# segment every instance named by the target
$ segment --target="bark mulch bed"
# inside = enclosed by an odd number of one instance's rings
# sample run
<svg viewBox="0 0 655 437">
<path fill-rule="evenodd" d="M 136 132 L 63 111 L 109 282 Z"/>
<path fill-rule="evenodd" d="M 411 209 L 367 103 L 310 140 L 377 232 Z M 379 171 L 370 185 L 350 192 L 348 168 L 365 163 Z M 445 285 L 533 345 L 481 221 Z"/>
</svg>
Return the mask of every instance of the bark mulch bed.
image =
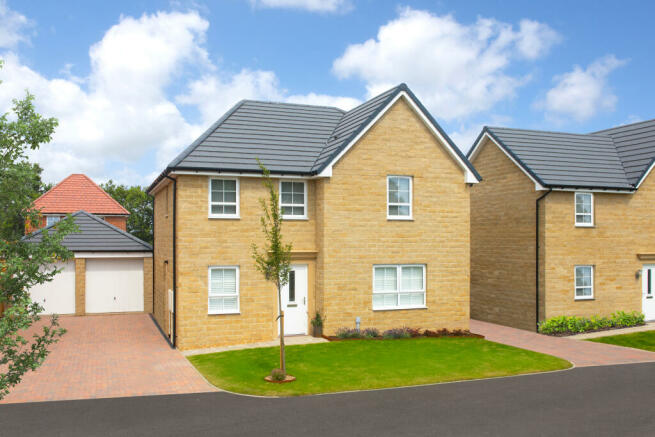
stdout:
<svg viewBox="0 0 655 437">
<path fill-rule="evenodd" d="M 471 333 L 469 330 L 453 330 L 443 329 L 435 331 L 429 330 L 420 331 L 419 329 L 413 329 L 409 329 L 410 337 L 401 337 L 397 338 L 393 337 L 385 337 L 381 335 L 374 337 L 343 337 L 322 335 L 322 338 L 332 342 L 333 341 L 364 340 L 384 340 L 399 339 L 397 340 L 425 337 L 433 338 L 446 337 L 467 337 L 485 339 L 483 335 Z"/>
</svg>

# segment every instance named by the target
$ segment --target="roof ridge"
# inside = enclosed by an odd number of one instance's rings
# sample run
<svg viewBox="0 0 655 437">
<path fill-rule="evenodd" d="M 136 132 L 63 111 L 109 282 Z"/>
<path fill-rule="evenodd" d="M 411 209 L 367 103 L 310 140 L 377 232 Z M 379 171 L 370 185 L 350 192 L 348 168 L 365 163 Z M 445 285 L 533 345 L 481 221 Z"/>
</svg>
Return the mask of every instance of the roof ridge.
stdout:
<svg viewBox="0 0 655 437">
<path fill-rule="evenodd" d="M 634 126 L 642 124 L 655 122 L 655 118 L 652 119 L 639 121 L 638 122 L 623 124 L 593 132 L 590 134 L 595 134 L 605 132 L 612 130 Z"/>
<path fill-rule="evenodd" d="M 491 129 L 499 129 L 516 130 L 525 132 L 547 133 L 552 134 L 571 135 L 580 136 L 584 136 L 603 137 L 610 138 L 610 135 L 600 135 L 593 133 L 576 133 L 560 131 L 544 130 L 533 129 L 517 128 L 506 127 L 498 126 L 490 126 L 486 125 L 482 128 Z"/>
<path fill-rule="evenodd" d="M 243 99 L 242 102 L 249 102 L 269 104 L 276 105 L 284 105 L 305 107 L 316 108 L 333 109 L 338 111 L 344 114 L 347 112 L 349 112 L 335 106 L 327 105 L 317 105 L 305 103 L 286 102 L 278 101 L 257 100 L 253 99 Z"/>
<path fill-rule="evenodd" d="M 81 176 L 85 178 L 103 194 L 109 199 L 117 205 L 123 210 L 124 210 L 127 215 L 130 215 L 131 213 L 117 201 L 108 193 L 101 187 L 85 174 L 80 174 Z"/>
</svg>

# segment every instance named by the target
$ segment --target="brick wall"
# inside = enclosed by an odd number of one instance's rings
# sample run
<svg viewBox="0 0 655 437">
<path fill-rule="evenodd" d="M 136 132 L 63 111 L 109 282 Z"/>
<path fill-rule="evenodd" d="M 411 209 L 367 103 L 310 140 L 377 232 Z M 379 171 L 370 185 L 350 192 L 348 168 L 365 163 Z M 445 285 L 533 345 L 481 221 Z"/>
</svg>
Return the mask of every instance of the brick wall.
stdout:
<svg viewBox="0 0 655 437">
<path fill-rule="evenodd" d="M 85 315 L 86 313 L 85 305 L 86 299 L 86 258 L 75 258 L 75 315 Z"/>
<path fill-rule="evenodd" d="M 606 315 L 618 310 L 642 311 L 642 278 L 636 278 L 635 273 L 648 263 L 638 259 L 637 254 L 655 253 L 655 224 L 652 219 L 653 206 L 655 202 L 655 179 L 649 176 L 635 194 L 594 193 L 594 228 L 574 227 L 574 192 L 553 192 L 546 199 L 545 215 L 546 237 L 545 245 L 546 317 L 562 315 L 573 315 L 590 316 L 595 314 Z M 594 265 L 594 300 L 574 301 L 574 265 Z"/>
<path fill-rule="evenodd" d="M 171 182 L 169 185 L 159 190 L 154 197 L 154 241 L 153 262 L 154 288 L 153 315 L 162 330 L 166 335 L 170 335 L 172 329 L 169 325 L 168 290 L 173 288 L 173 212 L 173 186 Z"/>
<path fill-rule="evenodd" d="M 405 326 L 428 328 L 468 328 L 469 314 L 469 189 L 464 182 L 464 173 L 402 98 L 376 124 L 333 168 L 333 176 L 320 182 L 319 196 L 321 230 L 318 234 L 318 265 L 317 288 L 327 320 L 325 330 L 330 333 L 343 326 L 354 327 L 356 317 L 361 317 L 361 326 L 382 329 Z M 426 264 L 426 309 L 372 311 L 373 266 L 377 264 L 402 264 L 407 263 Z M 413 177 L 413 221 L 388 221 L 386 211 L 387 175 L 405 175 Z"/>
<path fill-rule="evenodd" d="M 545 192 L 536 192 L 534 183 L 492 142 L 487 139 L 472 162 L 484 180 L 471 189 L 471 318 L 533 330 L 536 325 L 535 314 L 535 199 Z"/>
<path fill-rule="evenodd" d="M 113 225 L 125 231 L 127 231 L 127 217 L 123 216 L 104 216 L 104 220 Z"/>
</svg>

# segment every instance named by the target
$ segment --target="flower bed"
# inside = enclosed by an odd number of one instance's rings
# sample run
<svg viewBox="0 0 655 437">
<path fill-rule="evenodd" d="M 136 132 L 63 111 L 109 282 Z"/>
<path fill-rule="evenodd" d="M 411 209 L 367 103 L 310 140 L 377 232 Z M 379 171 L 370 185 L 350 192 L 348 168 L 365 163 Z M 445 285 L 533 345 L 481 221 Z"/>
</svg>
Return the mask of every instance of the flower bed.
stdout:
<svg viewBox="0 0 655 437">
<path fill-rule="evenodd" d="M 619 311 L 607 317 L 592 316 L 591 318 L 572 316 L 560 316 L 551 318 L 539 323 L 539 332 L 546 335 L 563 336 L 571 335 L 588 332 L 593 332 L 614 329 L 644 325 L 645 315 L 638 312 L 627 313 L 623 311 Z"/>
<path fill-rule="evenodd" d="M 474 334 L 467 330 L 450 330 L 446 329 L 436 330 L 422 330 L 419 328 L 411 328 L 405 327 L 392 329 L 381 332 L 375 328 L 368 328 L 361 330 L 343 327 L 345 328 L 339 328 L 334 336 L 323 336 L 326 340 L 334 341 L 372 339 L 376 340 L 391 339 L 403 339 L 421 337 L 462 337 L 485 338 L 482 335 Z"/>
</svg>

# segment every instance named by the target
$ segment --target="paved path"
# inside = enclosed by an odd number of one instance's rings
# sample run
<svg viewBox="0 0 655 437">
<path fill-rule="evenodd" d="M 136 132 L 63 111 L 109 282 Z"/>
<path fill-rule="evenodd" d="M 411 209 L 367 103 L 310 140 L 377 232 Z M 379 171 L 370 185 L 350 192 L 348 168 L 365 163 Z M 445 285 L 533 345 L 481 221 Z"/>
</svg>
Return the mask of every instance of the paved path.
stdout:
<svg viewBox="0 0 655 437">
<path fill-rule="evenodd" d="M 234 395 L 224 392 L 184 395 L 25 404 L 0 405 L 0 435 L 28 437 L 42 436 L 183 436 L 187 437 L 211 435 L 242 436 L 441 436 L 637 436 L 642 437 L 654 434 L 655 416 L 651 407 L 655 390 L 655 363 L 644 364 L 579 368 L 558 372 L 399 389 L 289 398 L 259 398 Z"/>
<path fill-rule="evenodd" d="M 214 390 L 179 352 L 170 347 L 150 317 L 144 313 L 124 315 L 106 315 L 75 317 L 60 317 L 60 324 L 69 331 L 52 347 L 52 351 L 43 365 L 34 372 L 27 373 L 22 381 L 1 403 L 47 401 L 58 400 L 205 392 Z M 4 432 L 0 424 L 0 435 Z"/>
<path fill-rule="evenodd" d="M 470 320 L 470 331 L 483 335 L 488 340 L 555 356 L 562 358 L 574 363 L 576 367 L 595 366 L 649 362 L 655 362 L 655 353 L 641 350 L 600 343 L 573 340 L 565 337 L 555 337 L 543 335 L 532 332 L 476 320 Z"/>
</svg>

